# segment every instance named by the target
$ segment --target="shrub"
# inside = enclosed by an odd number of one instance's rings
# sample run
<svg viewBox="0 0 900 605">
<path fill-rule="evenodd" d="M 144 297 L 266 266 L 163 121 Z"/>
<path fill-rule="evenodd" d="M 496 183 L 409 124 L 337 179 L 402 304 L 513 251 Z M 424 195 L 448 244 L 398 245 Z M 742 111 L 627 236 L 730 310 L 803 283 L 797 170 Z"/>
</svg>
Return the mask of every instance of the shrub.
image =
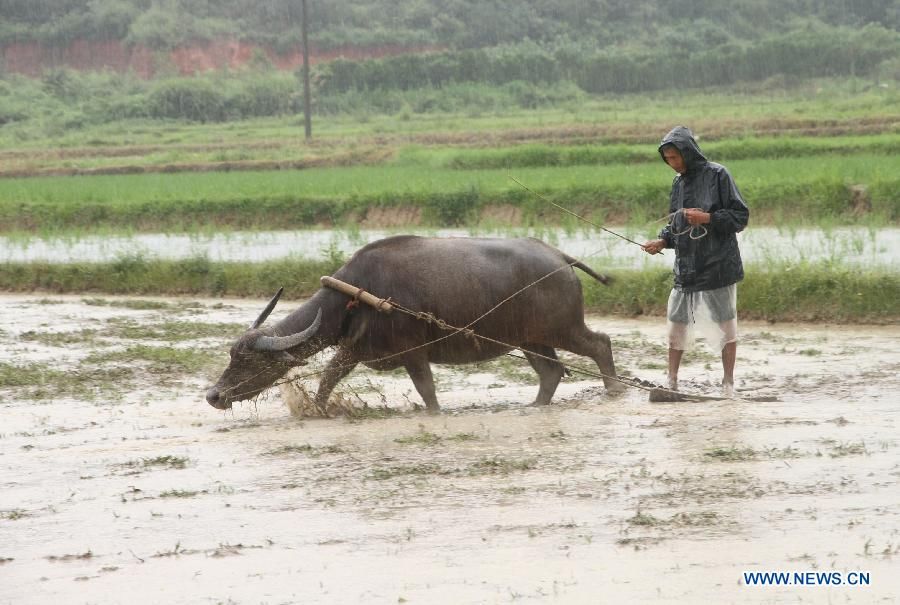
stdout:
<svg viewBox="0 0 900 605">
<path fill-rule="evenodd" d="M 149 112 L 153 117 L 181 119 L 203 122 L 223 120 L 225 115 L 226 99 L 223 93 L 208 81 L 201 79 L 176 79 L 161 82 L 151 91 L 148 101 Z"/>
</svg>

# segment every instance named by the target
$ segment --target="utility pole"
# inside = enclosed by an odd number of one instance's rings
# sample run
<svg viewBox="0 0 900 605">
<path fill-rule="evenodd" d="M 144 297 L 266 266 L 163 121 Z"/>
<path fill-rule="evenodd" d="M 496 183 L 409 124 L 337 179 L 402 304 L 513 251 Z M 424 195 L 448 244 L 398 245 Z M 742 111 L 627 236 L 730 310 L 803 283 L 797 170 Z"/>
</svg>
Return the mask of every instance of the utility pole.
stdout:
<svg viewBox="0 0 900 605">
<path fill-rule="evenodd" d="M 309 54 L 307 32 L 307 0 L 302 0 L 302 36 L 303 60 L 304 107 L 305 129 L 305 137 L 307 141 L 311 139 L 311 98 L 310 83 Z"/>
</svg>

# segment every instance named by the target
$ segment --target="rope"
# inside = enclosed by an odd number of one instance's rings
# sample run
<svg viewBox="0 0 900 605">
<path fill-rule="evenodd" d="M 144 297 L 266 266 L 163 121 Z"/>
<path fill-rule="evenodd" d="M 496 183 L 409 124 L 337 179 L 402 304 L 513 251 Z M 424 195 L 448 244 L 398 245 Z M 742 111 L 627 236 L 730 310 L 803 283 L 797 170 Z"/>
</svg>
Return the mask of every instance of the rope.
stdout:
<svg viewBox="0 0 900 605">
<path fill-rule="evenodd" d="M 687 234 L 693 240 L 700 240 L 708 234 L 708 229 L 703 225 L 699 224 L 697 225 L 689 225 L 688 229 L 680 232 L 672 232 L 672 235 L 679 236 Z M 668 221 L 668 226 L 672 229 L 674 218 L 678 213 L 683 213 L 685 209 L 681 208 L 659 219 L 653 222 Z M 695 229 L 702 231 L 698 236 L 693 233 Z"/>
</svg>

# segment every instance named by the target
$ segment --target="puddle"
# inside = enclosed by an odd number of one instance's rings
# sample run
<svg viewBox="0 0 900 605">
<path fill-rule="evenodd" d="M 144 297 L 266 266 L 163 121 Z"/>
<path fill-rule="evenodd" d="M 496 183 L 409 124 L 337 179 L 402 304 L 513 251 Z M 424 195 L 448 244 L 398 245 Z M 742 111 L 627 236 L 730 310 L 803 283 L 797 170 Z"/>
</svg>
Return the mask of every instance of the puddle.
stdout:
<svg viewBox="0 0 900 605">
<path fill-rule="evenodd" d="M 115 297 L 85 304 L 81 297 L 0 296 L 0 477 L 0 602 L 109 602 L 127 593 L 129 602 L 464 603 L 553 602 L 691 603 L 696 602 L 898 602 L 896 562 L 900 556 L 900 402 L 900 327 L 744 323 L 737 370 L 741 395 L 775 397 L 777 402 L 722 401 L 652 405 L 642 390 L 611 399 L 592 381 L 566 377 L 552 407 L 531 407 L 537 382 L 508 362 L 437 370 L 438 395 L 445 412 L 437 417 L 411 411 L 418 398 L 405 375 L 356 372 L 338 389 L 373 406 L 387 405 L 400 413 L 383 419 L 295 419 L 276 393 L 223 414 L 204 403 L 203 392 L 224 361 L 233 329 L 255 317 L 263 301 L 165 300 L 158 308 Z M 591 316 L 588 323 L 612 336 L 619 370 L 659 384 L 664 360 L 662 321 Z M 871 574 L 869 586 L 743 586 L 743 571 L 863 571 Z M 692 357 L 680 376 L 687 387 L 714 393 L 719 361 L 709 354 Z M 63 380 L 115 367 L 128 370 L 117 379 L 70 391 Z M 160 339 L 160 325 L 206 323 L 197 340 L 175 339 Z M 44 385 L 14 383 L 9 366 L 24 371 L 41 363 Z M 191 348 L 210 357 L 203 367 L 184 370 L 177 352 Z M 149 329 L 121 332 L 122 321 Z M 146 352 L 153 347 L 168 350 L 170 358 Z M 81 343 L 76 336 L 87 327 L 95 331 Z M 208 336 L 216 322 L 222 325 L 222 336 Z"/>
</svg>

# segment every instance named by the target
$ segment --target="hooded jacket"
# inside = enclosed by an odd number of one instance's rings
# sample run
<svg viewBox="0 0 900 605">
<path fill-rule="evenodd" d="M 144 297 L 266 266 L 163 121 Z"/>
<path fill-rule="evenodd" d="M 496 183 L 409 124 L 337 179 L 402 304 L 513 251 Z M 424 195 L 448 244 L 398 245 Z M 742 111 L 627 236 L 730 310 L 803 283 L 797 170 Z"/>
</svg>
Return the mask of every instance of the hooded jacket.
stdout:
<svg viewBox="0 0 900 605">
<path fill-rule="evenodd" d="M 661 157 L 665 146 L 674 145 L 684 158 L 686 172 L 675 177 L 671 188 L 669 213 L 676 213 L 658 236 L 666 241 L 666 247 L 675 249 L 674 278 L 676 288 L 688 292 L 714 289 L 731 285 L 743 279 L 744 273 L 736 235 L 746 227 L 749 217 L 749 210 L 730 174 L 724 166 L 710 161 L 703 155 L 690 130 L 682 125 L 671 130 L 663 139 L 658 149 Z M 691 237 L 690 225 L 679 210 L 683 208 L 698 208 L 711 214 L 710 223 L 706 224 L 707 234 L 697 240 Z M 703 231 L 697 227 L 692 230 L 695 237 Z"/>
</svg>

